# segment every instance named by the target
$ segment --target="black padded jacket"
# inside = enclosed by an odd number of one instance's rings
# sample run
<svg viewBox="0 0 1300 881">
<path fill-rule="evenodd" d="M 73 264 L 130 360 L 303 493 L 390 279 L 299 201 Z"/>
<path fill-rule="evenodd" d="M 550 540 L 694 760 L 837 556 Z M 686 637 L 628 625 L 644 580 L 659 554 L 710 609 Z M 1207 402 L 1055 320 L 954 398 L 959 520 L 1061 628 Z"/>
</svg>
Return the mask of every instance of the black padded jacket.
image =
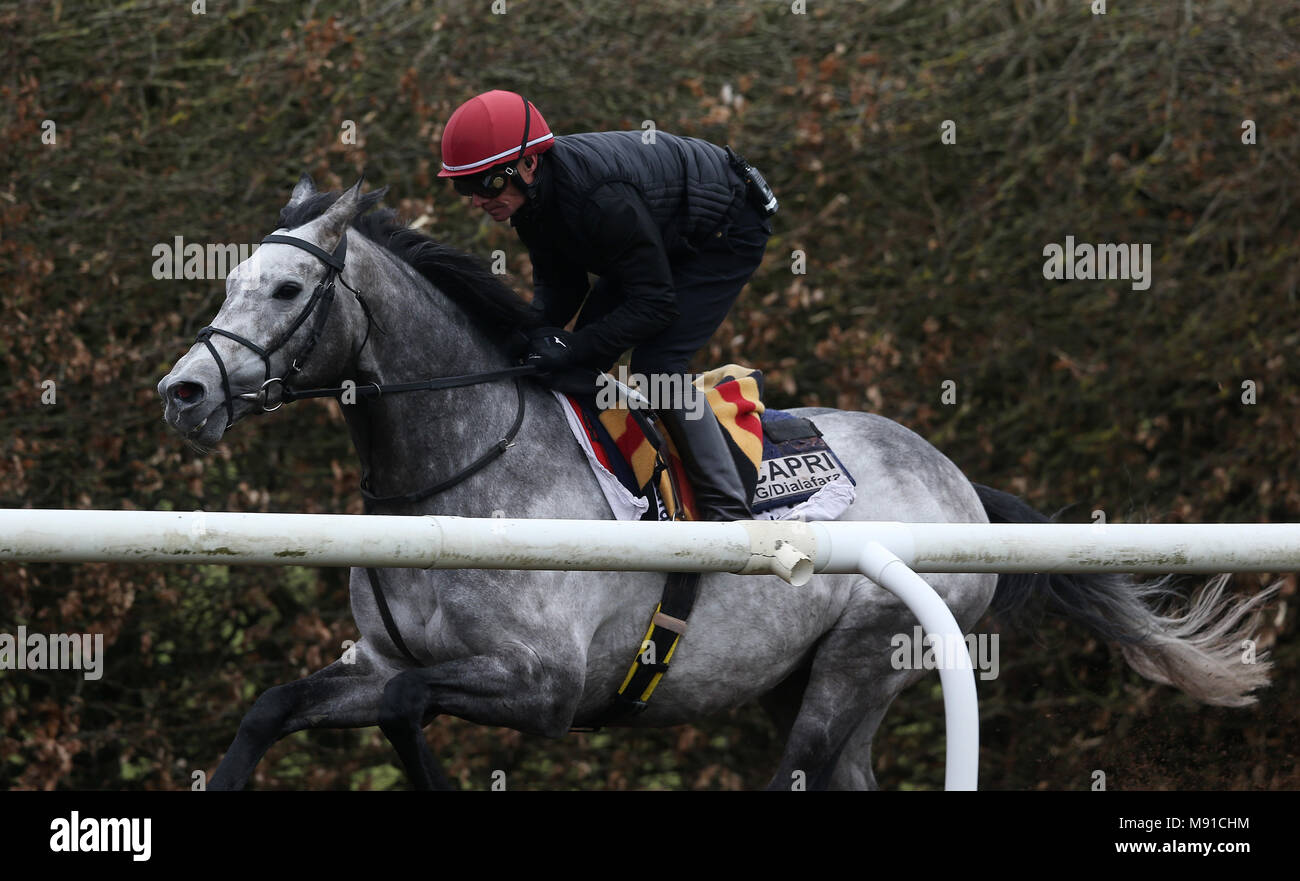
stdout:
<svg viewBox="0 0 1300 881">
<path fill-rule="evenodd" d="M 666 328 L 678 315 L 671 264 L 688 256 L 745 202 L 745 185 L 730 168 L 724 149 L 698 139 L 655 132 L 652 141 L 637 130 L 560 136 L 542 158 L 537 178 L 528 189 L 528 198 L 510 221 L 530 253 L 533 267 L 534 307 L 541 311 L 547 324 L 561 328 L 574 316 L 588 292 L 588 271 L 621 287 L 623 304 L 577 334 L 573 346 L 579 362 L 609 364 L 621 354 Z"/>
</svg>

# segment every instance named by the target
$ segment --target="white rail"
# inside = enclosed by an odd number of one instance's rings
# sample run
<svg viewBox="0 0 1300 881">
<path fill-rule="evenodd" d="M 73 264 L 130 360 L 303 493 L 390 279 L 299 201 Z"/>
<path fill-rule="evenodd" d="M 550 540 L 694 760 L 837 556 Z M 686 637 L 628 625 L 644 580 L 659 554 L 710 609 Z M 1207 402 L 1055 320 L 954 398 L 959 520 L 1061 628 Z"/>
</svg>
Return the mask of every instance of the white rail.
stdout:
<svg viewBox="0 0 1300 881">
<path fill-rule="evenodd" d="M 1279 572 L 1300 569 L 1300 524 L 1177 524 L 1173 525 L 951 524 L 840 521 L 804 524 L 797 522 L 671 523 L 533 519 L 483 519 L 440 516 L 385 516 L 26 509 L 0 509 L 0 561 L 97 562 L 208 562 L 261 565 L 368 566 L 455 568 L 771 572 L 801 583 L 814 573 L 858 572 L 858 556 L 866 541 L 877 540 L 917 572 Z M 790 552 L 807 556 L 810 565 L 800 565 Z"/>
<path fill-rule="evenodd" d="M 710 571 L 775 574 L 798 587 L 817 573 L 862 573 L 902 598 L 930 635 L 961 641 L 961 630 L 942 600 L 916 572 L 1117 572 L 1152 573 L 1282 572 L 1300 570 L 1300 524 L 1188 524 L 1166 525 L 966 524 L 751 521 L 728 523 L 675 523 L 475 518 L 20 509 L 0 509 L 0 562 L 107 562 L 641 571 Z M 949 789 L 975 789 L 977 773 L 978 723 L 974 676 L 964 652 L 957 652 L 959 669 L 941 669 L 949 739 L 946 784 Z"/>
</svg>

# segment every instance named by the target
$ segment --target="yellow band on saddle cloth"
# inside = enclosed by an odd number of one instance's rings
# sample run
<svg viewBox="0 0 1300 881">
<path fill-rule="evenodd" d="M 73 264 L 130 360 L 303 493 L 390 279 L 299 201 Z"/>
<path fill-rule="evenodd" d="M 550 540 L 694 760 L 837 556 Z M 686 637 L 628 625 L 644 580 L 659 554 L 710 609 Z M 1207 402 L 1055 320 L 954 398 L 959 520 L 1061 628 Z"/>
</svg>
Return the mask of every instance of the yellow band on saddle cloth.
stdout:
<svg viewBox="0 0 1300 881">
<path fill-rule="evenodd" d="M 736 461 L 737 469 L 752 469 L 752 474 L 742 476 L 746 485 L 753 486 L 762 460 L 762 439 L 761 416 L 763 412 L 761 372 L 741 365 L 729 364 L 701 374 L 694 380 L 695 387 L 704 392 L 716 418 L 741 455 Z M 644 489 L 653 479 L 656 461 L 655 450 L 624 405 L 600 411 L 599 419 L 631 466 L 638 485 Z M 680 504 L 674 496 L 668 473 L 661 473 L 657 490 L 670 519 L 696 520 L 693 496 L 684 475 L 679 458 L 670 438 L 664 437 L 672 455 L 669 465 L 673 469 L 684 497 Z M 679 506 L 685 514 L 684 518 L 676 517 Z"/>
</svg>

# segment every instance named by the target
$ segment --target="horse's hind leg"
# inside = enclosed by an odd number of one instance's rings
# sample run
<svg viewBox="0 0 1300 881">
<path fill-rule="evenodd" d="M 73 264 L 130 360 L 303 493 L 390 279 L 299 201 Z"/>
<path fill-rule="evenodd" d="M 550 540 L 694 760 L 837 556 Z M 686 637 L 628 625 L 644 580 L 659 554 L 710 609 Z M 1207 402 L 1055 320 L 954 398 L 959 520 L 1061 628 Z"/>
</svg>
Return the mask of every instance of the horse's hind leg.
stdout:
<svg viewBox="0 0 1300 881">
<path fill-rule="evenodd" d="M 875 719 L 872 732 L 893 699 L 918 672 L 891 669 L 891 639 L 896 633 L 909 631 L 914 618 L 902 603 L 865 580 L 854 588 L 859 597 L 850 603 L 834 628 L 824 636 L 814 653 L 806 687 L 778 769 L 768 787 L 772 790 L 788 790 L 800 780 L 810 791 L 847 783 L 844 776 L 835 774 L 843 753 L 864 720 Z M 875 784 L 869 768 L 855 780 L 860 788 L 872 788 Z M 870 736 L 866 740 L 869 755 Z"/>
<path fill-rule="evenodd" d="M 557 738 L 568 731 L 580 700 L 584 673 L 566 670 L 556 663 L 544 664 L 536 652 L 520 643 L 503 646 L 497 653 L 456 659 L 429 667 L 404 671 L 391 679 L 385 687 L 378 724 L 399 754 L 416 789 L 450 789 L 423 735 L 423 726 L 436 715 L 449 714 L 482 725 L 506 727 Z"/>
<path fill-rule="evenodd" d="M 841 790 L 878 790 L 871 763 L 872 741 L 887 709 L 887 705 L 879 708 L 871 708 L 853 731 L 842 750 L 827 788 Z M 795 672 L 772 691 L 760 698 L 760 703 L 778 729 L 778 734 L 783 743 L 788 741 L 800 708 L 810 672 L 804 669 Z"/>
<path fill-rule="evenodd" d="M 888 707 L 887 703 L 885 707 L 873 708 L 860 721 L 841 752 L 828 787 L 834 790 L 878 790 L 878 786 L 872 766 L 872 742 Z"/>
<path fill-rule="evenodd" d="M 209 783 L 209 790 L 231 790 L 242 789 L 263 755 L 275 742 L 296 731 L 314 727 L 331 728 L 362 727 L 377 724 L 384 684 L 393 674 L 393 670 L 377 661 L 364 639 L 354 646 L 352 664 L 340 660 L 302 679 L 270 688 L 259 697 L 241 722 L 236 736 Z"/>
<path fill-rule="evenodd" d="M 809 668 L 803 667 L 796 670 L 769 692 L 759 698 L 759 702 L 775 726 L 782 743 L 787 741 L 797 717 L 809 676 Z"/>
</svg>

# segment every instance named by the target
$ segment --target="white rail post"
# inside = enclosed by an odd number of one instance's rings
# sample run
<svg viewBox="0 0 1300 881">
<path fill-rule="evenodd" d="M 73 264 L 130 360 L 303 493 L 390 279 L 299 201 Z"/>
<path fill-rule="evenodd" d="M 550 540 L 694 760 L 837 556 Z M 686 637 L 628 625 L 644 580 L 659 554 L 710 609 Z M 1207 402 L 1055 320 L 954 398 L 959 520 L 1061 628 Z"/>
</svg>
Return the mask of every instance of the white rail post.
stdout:
<svg viewBox="0 0 1300 881">
<path fill-rule="evenodd" d="M 950 610 L 934 589 L 887 548 L 875 540 L 865 543 L 859 558 L 862 573 L 900 598 L 917 617 L 925 634 L 934 640 L 945 708 L 946 746 L 945 790 L 973 791 L 978 787 L 979 715 L 974 671 L 961 630 Z M 951 657 L 956 666 L 948 665 Z"/>
</svg>

